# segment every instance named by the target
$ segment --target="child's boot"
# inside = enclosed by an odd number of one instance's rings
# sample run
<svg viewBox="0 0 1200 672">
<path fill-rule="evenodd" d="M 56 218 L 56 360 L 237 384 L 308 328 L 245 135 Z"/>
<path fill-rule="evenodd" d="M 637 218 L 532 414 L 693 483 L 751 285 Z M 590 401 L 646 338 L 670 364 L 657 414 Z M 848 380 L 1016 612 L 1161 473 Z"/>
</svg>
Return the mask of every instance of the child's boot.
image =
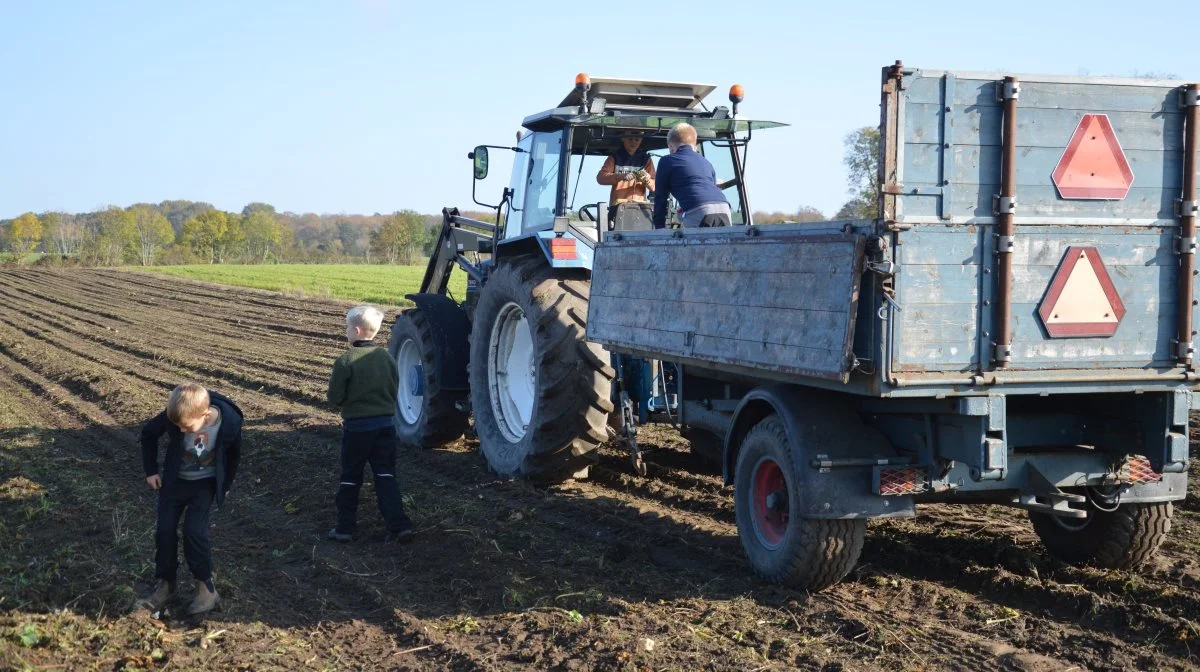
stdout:
<svg viewBox="0 0 1200 672">
<path fill-rule="evenodd" d="M 187 612 L 189 616 L 197 615 L 209 612 L 215 609 L 219 603 L 219 596 L 211 579 L 207 581 L 197 581 L 196 593 L 195 597 L 189 606 Z"/>
<path fill-rule="evenodd" d="M 155 590 L 144 602 L 145 605 L 150 611 L 155 612 L 162 610 L 176 594 L 176 582 L 164 579 L 158 579 Z"/>
</svg>

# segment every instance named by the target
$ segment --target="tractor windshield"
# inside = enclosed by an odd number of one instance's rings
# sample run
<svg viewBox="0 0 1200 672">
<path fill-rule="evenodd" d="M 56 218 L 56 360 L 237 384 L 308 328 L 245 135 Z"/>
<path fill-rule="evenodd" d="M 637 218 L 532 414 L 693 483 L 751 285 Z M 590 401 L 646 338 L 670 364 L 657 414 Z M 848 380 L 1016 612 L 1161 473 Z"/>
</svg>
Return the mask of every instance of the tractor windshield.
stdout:
<svg viewBox="0 0 1200 672">
<path fill-rule="evenodd" d="M 598 177 L 607 159 L 622 148 L 622 135 L 611 130 L 575 128 L 572 136 L 569 169 L 566 214 L 573 220 L 591 221 L 597 204 L 614 205 L 610 199 L 614 192 L 612 185 L 599 183 Z M 731 222 L 736 225 L 745 223 L 743 203 L 738 186 L 738 172 L 728 140 L 703 139 L 697 148 L 713 165 L 718 183 L 730 204 L 732 212 Z M 660 158 L 668 154 L 664 132 L 643 138 L 639 151 L 645 150 L 656 170 Z M 668 222 L 676 222 L 678 205 L 671 199 Z M 654 194 L 648 191 L 641 197 L 653 205 Z M 623 193 L 618 198 L 631 197 L 636 201 L 640 196 Z"/>
</svg>

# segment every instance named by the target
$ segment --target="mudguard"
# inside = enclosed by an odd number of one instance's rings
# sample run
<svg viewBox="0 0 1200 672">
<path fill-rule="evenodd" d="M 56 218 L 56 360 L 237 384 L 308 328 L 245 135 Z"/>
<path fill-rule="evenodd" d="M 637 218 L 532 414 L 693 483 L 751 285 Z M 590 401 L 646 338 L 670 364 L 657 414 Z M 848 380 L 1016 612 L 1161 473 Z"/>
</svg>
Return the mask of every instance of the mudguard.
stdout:
<svg viewBox="0 0 1200 672">
<path fill-rule="evenodd" d="M 405 295 L 421 310 L 430 326 L 434 341 L 435 364 L 441 383 L 441 388 L 445 390 L 469 390 L 467 367 L 469 356 L 469 347 L 468 340 L 471 327 L 467 314 L 457 303 L 442 294 L 415 293 Z"/>
<path fill-rule="evenodd" d="M 886 458 L 896 457 L 897 453 L 882 433 L 862 423 L 852 400 L 844 395 L 779 384 L 757 388 L 743 398 L 736 411 L 725 441 L 723 461 L 725 484 L 733 484 L 740 443 L 754 425 L 772 414 L 778 415 L 784 424 L 792 452 L 794 471 L 793 477 L 800 490 L 802 510 L 794 514 L 803 518 L 824 519 L 844 519 L 910 516 L 916 512 L 911 496 L 881 496 L 872 493 L 872 466 L 820 468 L 811 465 L 815 459 Z"/>
</svg>

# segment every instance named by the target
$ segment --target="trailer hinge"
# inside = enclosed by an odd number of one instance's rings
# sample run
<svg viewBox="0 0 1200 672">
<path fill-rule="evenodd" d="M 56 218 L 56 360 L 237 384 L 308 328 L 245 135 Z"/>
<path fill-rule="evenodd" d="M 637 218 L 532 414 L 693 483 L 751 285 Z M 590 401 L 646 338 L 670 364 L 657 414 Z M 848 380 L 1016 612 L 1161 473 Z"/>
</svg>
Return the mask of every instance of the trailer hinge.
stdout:
<svg viewBox="0 0 1200 672">
<path fill-rule="evenodd" d="M 1008 343 L 993 343 L 993 357 L 996 362 L 1009 362 L 1012 358 L 1012 345 Z"/>
<path fill-rule="evenodd" d="M 882 186 L 882 193 L 890 195 L 904 195 L 903 187 L 900 183 L 894 182 L 888 182 Z"/>
<path fill-rule="evenodd" d="M 996 254 L 1012 254 L 1014 247 L 1014 236 L 995 235 L 995 250 Z"/>
<path fill-rule="evenodd" d="M 1190 107 L 1200 106 L 1200 89 L 1189 87 L 1185 87 L 1181 92 L 1181 107 L 1185 108 Z"/>
<path fill-rule="evenodd" d="M 1015 82 L 1000 81 L 996 89 L 998 102 L 1012 99 L 1019 99 L 1020 89 L 1020 82 Z"/>
<path fill-rule="evenodd" d="M 1181 342 L 1176 339 L 1172 339 L 1172 346 L 1177 360 L 1186 360 L 1190 361 L 1193 357 L 1194 353 L 1194 348 L 1191 342 Z"/>
<path fill-rule="evenodd" d="M 1014 214 L 1017 208 L 1017 201 L 1015 197 L 998 195 L 993 195 L 993 211 L 995 215 Z"/>
<path fill-rule="evenodd" d="M 1187 238 L 1179 237 L 1175 238 L 1176 248 L 1175 253 L 1181 255 L 1195 254 L 1197 242 L 1195 236 Z"/>
<path fill-rule="evenodd" d="M 1200 201 L 1192 200 L 1185 201 L 1181 199 L 1175 199 L 1175 217 L 1197 216 L 1200 212 Z"/>
</svg>

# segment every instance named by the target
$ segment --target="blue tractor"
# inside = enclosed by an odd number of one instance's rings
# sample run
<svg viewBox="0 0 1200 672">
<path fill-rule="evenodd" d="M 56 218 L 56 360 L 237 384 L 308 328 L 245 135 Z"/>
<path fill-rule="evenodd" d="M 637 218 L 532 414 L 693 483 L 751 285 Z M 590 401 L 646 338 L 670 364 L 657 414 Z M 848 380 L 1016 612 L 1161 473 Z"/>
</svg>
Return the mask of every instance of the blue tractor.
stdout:
<svg viewBox="0 0 1200 672">
<path fill-rule="evenodd" d="M 397 318 L 389 346 L 401 372 L 396 419 L 398 437 L 406 444 L 431 449 L 474 431 L 490 468 L 500 475 L 550 483 L 585 475 L 599 445 L 615 434 L 626 439 L 635 469 L 644 474 L 645 467 L 634 437 L 638 423 L 661 417 L 682 427 L 698 446 L 720 446 L 725 415 L 707 408 L 693 407 L 692 422 L 681 422 L 681 372 L 671 364 L 625 355 L 615 356 L 586 337 L 594 250 L 600 242 L 628 231 L 652 229 L 649 202 L 609 203 L 609 187 L 597 183 L 598 170 L 630 134 L 636 134 L 653 160 L 666 153 L 666 135 L 674 124 L 685 121 L 697 128 L 700 150 L 713 165 L 732 211 L 733 224 L 752 224 L 743 176 L 748 142 L 754 131 L 782 125 L 736 117 L 742 87 L 730 88 L 732 107 L 703 105 L 713 85 L 589 78 L 581 73 L 572 91 L 554 108 L 525 118 L 515 146 L 480 145 L 470 153 L 476 183 L 489 175 L 489 149 L 514 153 L 511 181 L 496 204 L 475 203 L 496 210 L 496 224 L 465 217 L 455 208 L 444 209 L 441 230 L 419 292 L 407 296 L 416 304 Z M 467 274 L 467 290 L 462 299 L 449 295 L 449 279 L 456 266 Z M 670 226 L 677 226 L 677 208 L 672 202 Z"/>
</svg>

